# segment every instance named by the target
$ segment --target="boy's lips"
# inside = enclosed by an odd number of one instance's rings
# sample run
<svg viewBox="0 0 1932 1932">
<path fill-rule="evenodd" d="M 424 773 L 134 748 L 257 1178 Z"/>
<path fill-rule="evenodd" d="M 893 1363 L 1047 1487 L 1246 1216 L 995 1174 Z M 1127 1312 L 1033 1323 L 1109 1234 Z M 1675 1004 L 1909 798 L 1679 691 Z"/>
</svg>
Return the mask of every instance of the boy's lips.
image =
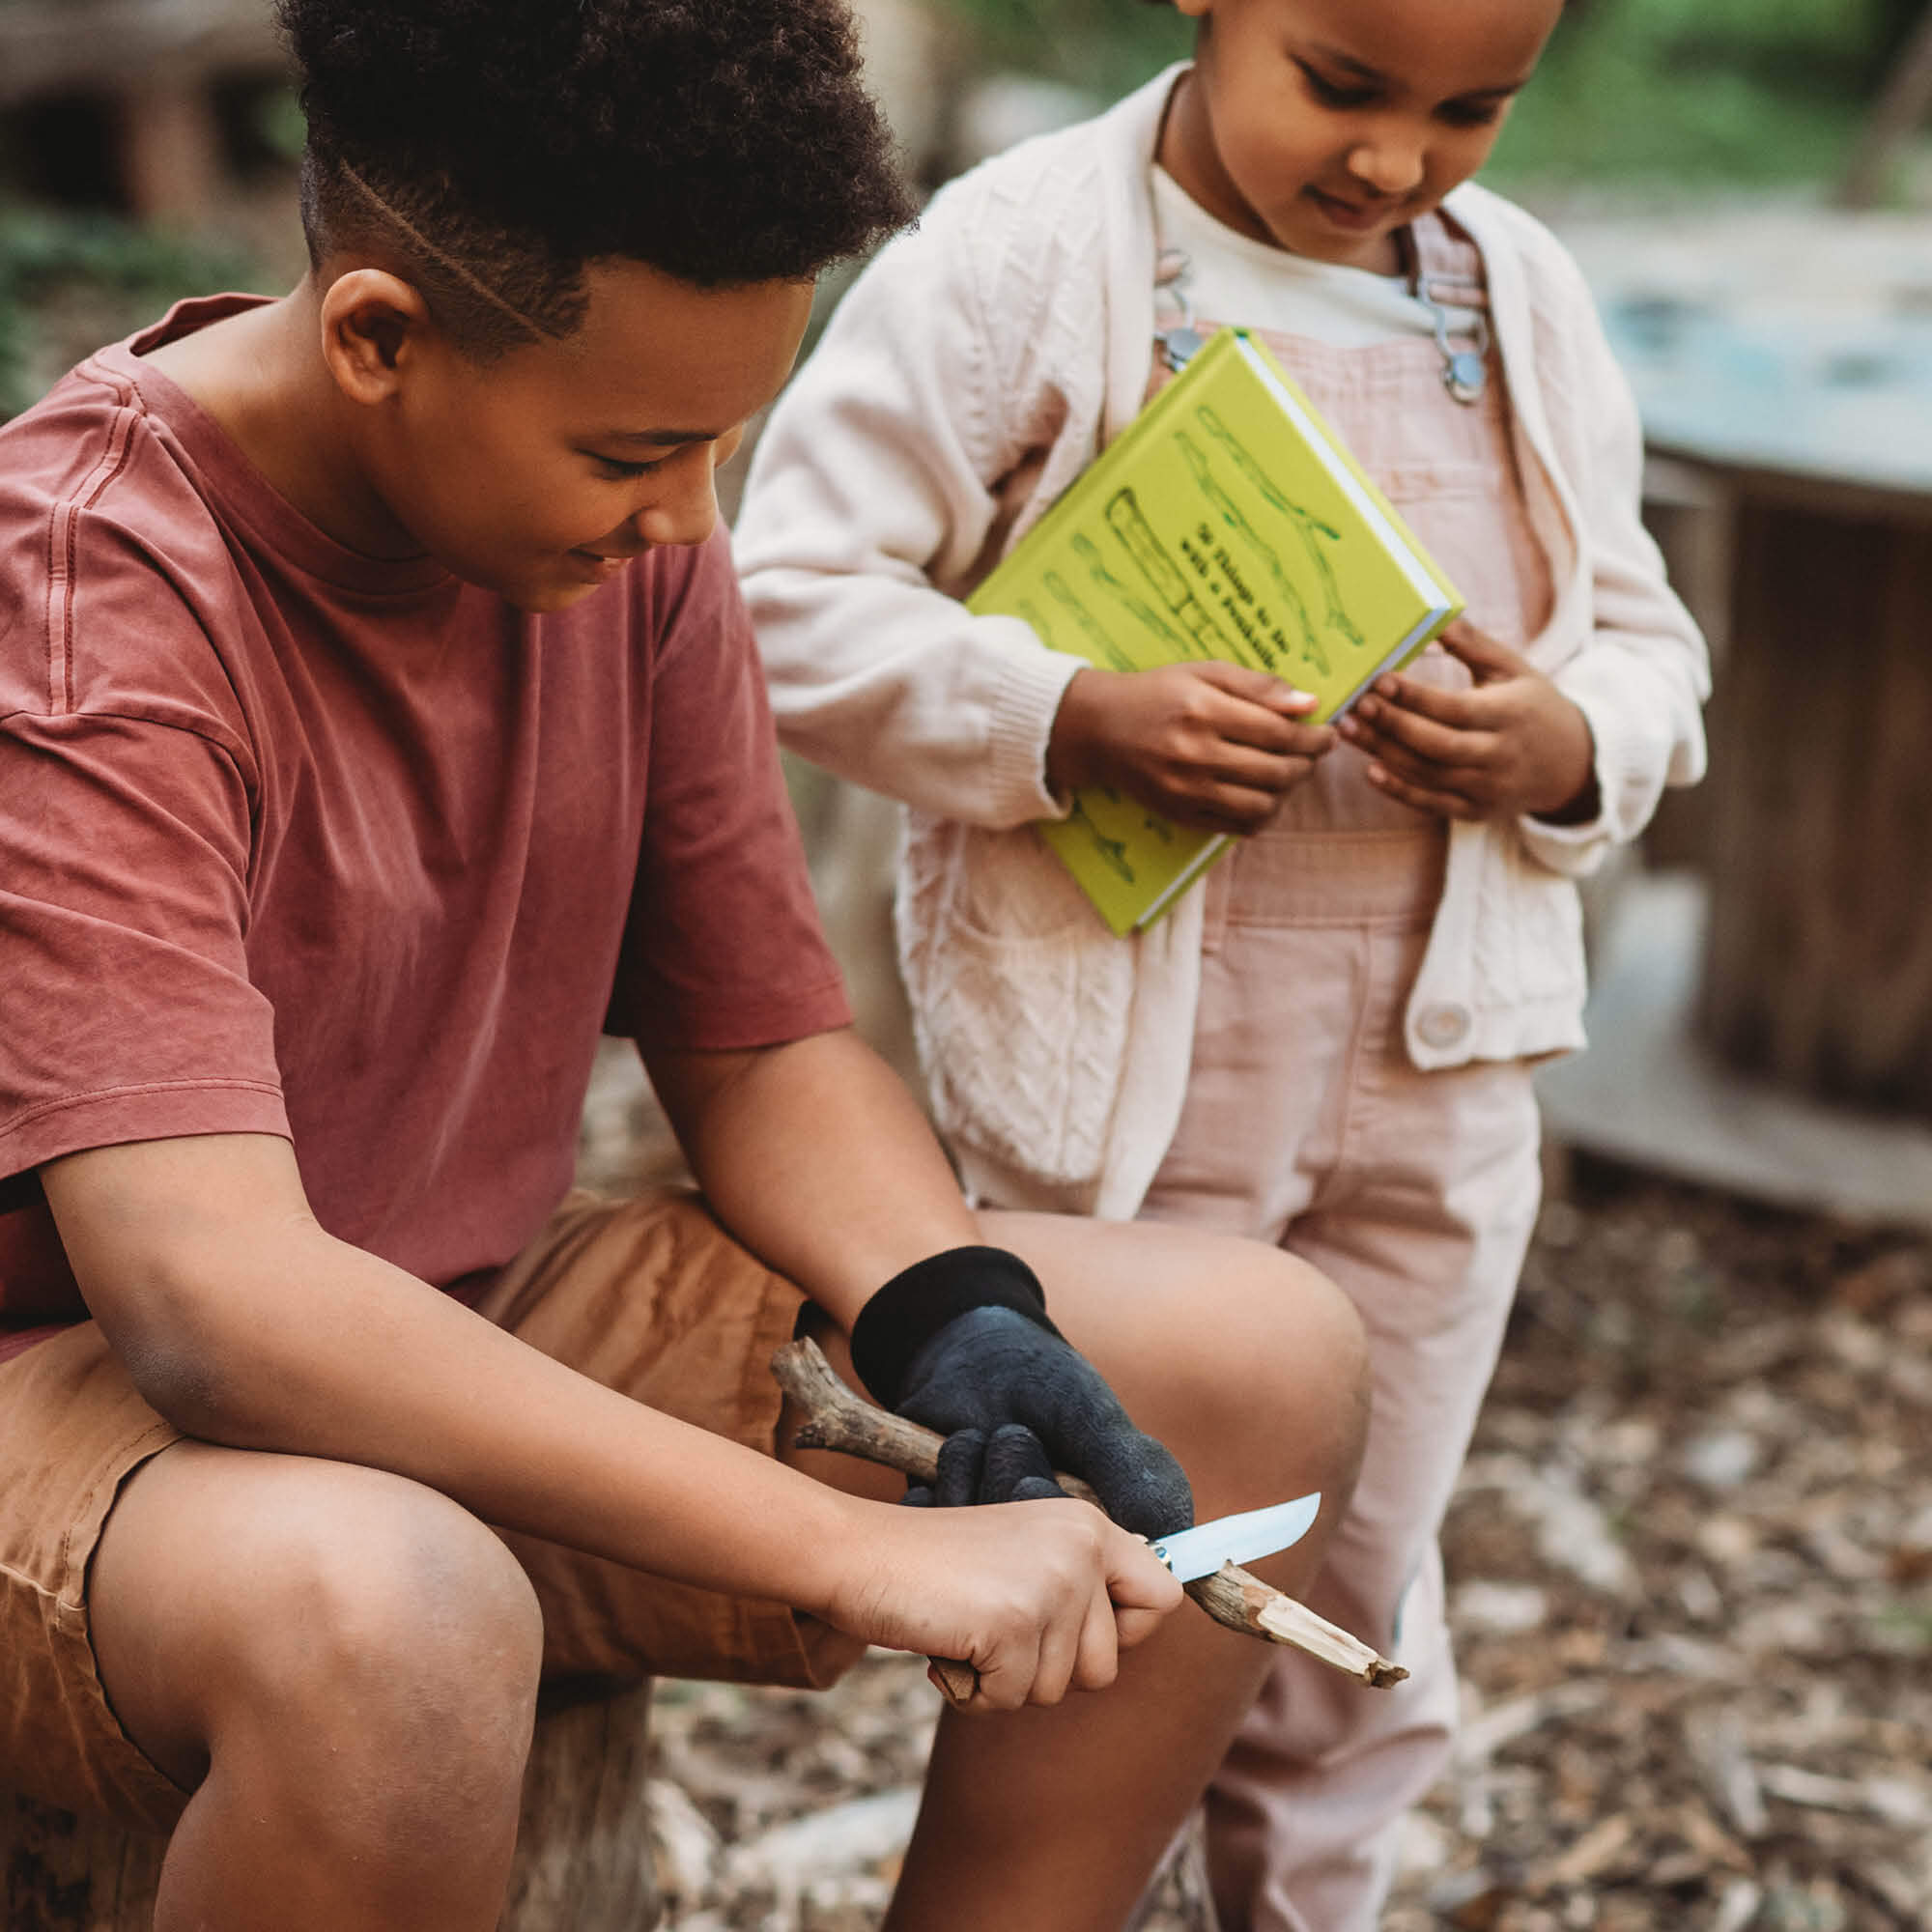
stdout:
<svg viewBox="0 0 1932 1932">
<path fill-rule="evenodd" d="M 630 562 L 643 554 L 642 550 L 612 554 L 606 554 L 581 547 L 574 547 L 568 554 L 578 561 L 595 581 L 602 582 L 615 576 Z"/>
</svg>

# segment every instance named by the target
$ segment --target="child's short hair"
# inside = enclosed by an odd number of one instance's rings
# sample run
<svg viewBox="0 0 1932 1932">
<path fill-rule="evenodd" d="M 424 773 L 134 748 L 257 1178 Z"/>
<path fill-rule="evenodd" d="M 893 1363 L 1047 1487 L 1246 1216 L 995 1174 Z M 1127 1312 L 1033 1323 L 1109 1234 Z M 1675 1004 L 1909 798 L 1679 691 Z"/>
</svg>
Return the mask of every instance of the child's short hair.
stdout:
<svg viewBox="0 0 1932 1932">
<path fill-rule="evenodd" d="M 881 114 L 862 86 L 850 14 L 841 0 L 278 0 L 278 14 L 300 71 L 308 134 L 301 206 L 311 258 L 378 239 L 404 258 L 438 320 L 468 352 L 485 359 L 540 334 L 567 335 L 582 319 L 584 265 L 603 258 L 639 261 L 704 288 L 805 277 L 874 244 L 912 214 Z"/>
</svg>

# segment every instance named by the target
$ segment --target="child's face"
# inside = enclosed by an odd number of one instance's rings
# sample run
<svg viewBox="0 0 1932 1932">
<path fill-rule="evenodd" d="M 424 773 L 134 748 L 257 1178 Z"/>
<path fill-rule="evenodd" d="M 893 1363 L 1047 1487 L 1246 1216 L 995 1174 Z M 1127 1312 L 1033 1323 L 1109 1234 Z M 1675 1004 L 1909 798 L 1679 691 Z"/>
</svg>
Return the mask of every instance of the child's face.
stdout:
<svg viewBox="0 0 1932 1932">
<path fill-rule="evenodd" d="M 1198 202 L 1232 227 L 1312 259 L 1385 270 L 1397 267 L 1394 231 L 1432 208 L 1479 167 L 1491 151 L 1516 91 L 1527 80 L 1561 9 L 1562 0 L 1176 0 L 1200 25 L 1195 71 L 1177 98 L 1162 143 L 1160 161 Z"/>
<path fill-rule="evenodd" d="M 657 546 L 702 543 L 716 524 L 713 471 L 736 447 L 747 420 L 775 397 L 793 362 L 810 308 L 810 283 L 782 281 L 703 291 L 638 263 L 599 263 L 586 270 L 590 301 L 582 325 L 569 337 L 514 350 L 494 362 L 477 363 L 434 335 L 418 354 L 367 457 L 372 480 L 396 520 L 451 572 L 532 611 L 556 611 L 580 601 L 619 573 L 624 561 Z"/>
</svg>

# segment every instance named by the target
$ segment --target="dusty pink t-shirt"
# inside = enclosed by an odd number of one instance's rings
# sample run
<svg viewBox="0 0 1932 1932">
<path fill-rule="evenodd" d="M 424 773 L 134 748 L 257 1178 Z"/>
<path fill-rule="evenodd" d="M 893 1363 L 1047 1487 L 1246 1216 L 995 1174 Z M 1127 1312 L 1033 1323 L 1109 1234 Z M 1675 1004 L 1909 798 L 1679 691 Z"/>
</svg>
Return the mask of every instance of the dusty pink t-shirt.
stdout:
<svg viewBox="0 0 1932 1932">
<path fill-rule="evenodd" d="M 210 417 L 138 355 L 236 307 L 223 298 L 183 305 L 154 330 L 94 356 L 0 435 L 0 1352 L 31 1326 L 82 1315 L 32 1172 L 58 1154 L 132 1140 L 242 1130 L 289 1136 L 321 1225 L 440 1286 L 503 1264 L 528 1241 L 570 1182 L 579 1112 L 600 1030 L 705 1049 L 768 1044 L 845 1023 L 848 1007 L 819 929 L 725 540 L 651 554 L 569 611 L 533 617 L 423 561 L 377 561 L 336 545 L 271 489 Z"/>
</svg>

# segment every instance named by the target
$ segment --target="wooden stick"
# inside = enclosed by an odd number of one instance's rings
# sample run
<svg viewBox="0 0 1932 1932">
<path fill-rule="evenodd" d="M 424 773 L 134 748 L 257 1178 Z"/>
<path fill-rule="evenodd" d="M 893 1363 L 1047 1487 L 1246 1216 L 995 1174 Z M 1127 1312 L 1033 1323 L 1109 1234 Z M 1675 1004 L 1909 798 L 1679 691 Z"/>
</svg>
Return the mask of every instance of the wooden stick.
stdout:
<svg viewBox="0 0 1932 1932">
<path fill-rule="evenodd" d="M 917 1483 L 935 1482 L 941 1435 L 864 1400 L 838 1376 L 815 1342 L 808 1338 L 786 1344 L 773 1356 L 772 1373 L 806 1419 L 795 1438 L 798 1446 L 850 1454 L 898 1471 Z M 1372 1688 L 1391 1688 L 1409 1673 L 1292 1598 L 1231 1563 L 1213 1575 L 1184 1584 L 1187 1594 L 1214 1620 L 1243 1634 L 1296 1648 Z M 969 1664 L 934 1659 L 934 1669 L 948 1697 L 956 1703 L 971 1695 L 975 1679 Z M 1079 1478 L 1056 1472 L 1056 1480 L 1070 1496 L 1099 1505 L 1094 1491 Z"/>
</svg>

